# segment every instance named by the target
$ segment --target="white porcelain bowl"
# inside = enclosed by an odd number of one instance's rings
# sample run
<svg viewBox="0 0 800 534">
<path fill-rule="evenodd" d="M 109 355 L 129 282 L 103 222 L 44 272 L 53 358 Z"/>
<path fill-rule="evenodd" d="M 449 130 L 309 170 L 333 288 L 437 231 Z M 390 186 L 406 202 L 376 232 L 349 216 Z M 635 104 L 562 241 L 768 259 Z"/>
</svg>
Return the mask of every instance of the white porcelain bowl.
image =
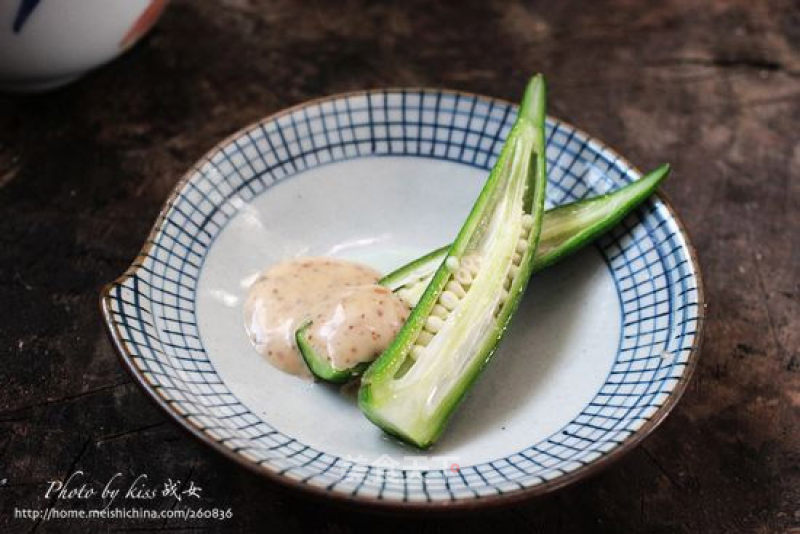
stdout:
<svg viewBox="0 0 800 534">
<path fill-rule="evenodd" d="M 57 1 L 29 0 L 0 0 L 0 89 L 23 92 L 43 91 L 64 85 L 76 79 L 90 70 L 115 58 L 131 46 L 149 30 L 158 19 L 168 0 L 79 0 Z"/>
</svg>

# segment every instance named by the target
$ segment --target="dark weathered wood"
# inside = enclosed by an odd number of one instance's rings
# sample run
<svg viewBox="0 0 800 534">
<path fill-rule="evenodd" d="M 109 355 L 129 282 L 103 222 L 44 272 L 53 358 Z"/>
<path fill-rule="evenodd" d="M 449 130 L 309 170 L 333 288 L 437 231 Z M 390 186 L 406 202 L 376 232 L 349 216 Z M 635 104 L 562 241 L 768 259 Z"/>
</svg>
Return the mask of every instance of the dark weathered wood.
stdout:
<svg viewBox="0 0 800 534">
<path fill-rule="evenodd" d="M 153 523 L 126 521 L 82 526 L 89 530 L 202 527 L 210 531 L 402 531 L 399 521 L 330 507 L 285 492 L 240 469 L 193 441 L 157 411 L 124 373 L 104 335 L 96 306 L 99 287 L 119 274 L 135 255 L 161 204 L 183 170 L 223 136 L 260 117 L 309 98 L 364 87 L 412 85 L 444 86 L 515 99 L 530 72 L 545 71 L 551 83 L 551 112 L 611 143 L 642 168 L 670 160 L 676 171 L 664 187 L 684 219 L 699 250 L 708 296 L 706 339 L 699 369 L 683 401 L 657 432 L 615 466 L 591 480 L 548 497 L 501 512 L 414 521 L 413 531 L 525 530 L 555 532 L 781 532 L 800 528 L 800 257 L 800 135 L 800 7 L 790 0 L 697 2 L 693 0 L 656 2 L 596 1 L 431 3 L 191 1 L 174 1 L 154 34 L 123 58 L 63 90 L 40 96 L 0 96 L 0 439 L 0 531 L 30 531 L 35 525 L 10 518 L 13 507 L 42 506 L 45 482 L 81 468 L 100 481 L 117 471 L 196 480 L 204 488 L 205 506 L 233 507 L 233 520 Z M 42 531 L 76 531 L 76 523 L 50 523 Z"/>
</svg>

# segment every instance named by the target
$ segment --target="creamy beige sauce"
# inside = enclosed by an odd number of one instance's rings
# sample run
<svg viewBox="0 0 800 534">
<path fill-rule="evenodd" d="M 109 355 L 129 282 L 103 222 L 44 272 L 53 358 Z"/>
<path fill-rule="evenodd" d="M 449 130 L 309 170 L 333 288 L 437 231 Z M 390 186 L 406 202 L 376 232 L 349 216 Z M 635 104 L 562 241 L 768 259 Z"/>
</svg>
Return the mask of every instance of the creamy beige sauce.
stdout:
<svg viewBox="0 0 800 534">
<path fill-rule="evenodd" d="M 307 377 L 311 376 L 296 345 L 294 332 L 310 319 L 312 324 L 308 331 L 308 340 L 319 354 L 327 354 L 334 368 L 348 368 L 358 363 L 372 360 L 390 344 L 409 314 L 409 308 L 388 289 L 377 284 L 381 274 L 365 265 L 338 259 L 309 257 L 295 259 L 277 264 L 262 272 L 251 287 L 244 305 L 245 326 L 251 341 L 258 352 L 277 368 L 288 373 Z"/>
</svg>

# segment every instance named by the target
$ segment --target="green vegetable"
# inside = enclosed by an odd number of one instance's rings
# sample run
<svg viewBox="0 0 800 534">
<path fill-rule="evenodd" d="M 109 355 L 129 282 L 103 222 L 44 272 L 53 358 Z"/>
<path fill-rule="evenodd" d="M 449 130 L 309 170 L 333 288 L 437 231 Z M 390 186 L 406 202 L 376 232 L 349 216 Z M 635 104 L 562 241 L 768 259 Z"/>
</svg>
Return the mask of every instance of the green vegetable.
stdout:
<svg viewBox="0 0 800 534">
<path fill-rule="evenodd" d="M 559 261 L 566 256 L 584 247 L 616 224 L 644 200 L 651 195 L 659 184 L 670 172 L 669 164 L 663 164 L 640 179 L 617 190 L 604 195 L 560 206 L 544 212 L 540 241 L 533 260 L 533 271 L 537 272 Z M 411 309 L 416 305 L 434 273 L 446 256 L 451 245 L 445 245 L 399 268 L 383 277 L 379 283 L 393 290 Z"/>
<path fill-rule="evenodd" d="M 431 445 L 441 433 L 450 415 L 493 354 L 519 302 L 533 269 L 533 257 L 538 244 L 544 210 L 544 192 L 546 184 L 544 123 L 546 92 L 544 78 L 538 74 L 528 84 L 518 117 L 507 138 L 499 158 L 463 226 L 405 324 L 388 349 L 371 365 L 363 376 L 359 394 L 359 406 L 368 418 L 387 432 L 421 448 Z"/>
<path fill-rule="evenodd" d="M 336 383 L 341 383 L 361 374 L 369 365 L 370 361 L 361 362 L 352 367 L 348 368 L 340 369 L 333 366 L 331 360 L 325 355 L 317 352 L 307 338 L 308 330 L 311 326 L 312 322 L 305 322 L 296 332 L 295 337 L 298 348 L 306 364 L 313 375 L 325 381 Z"/>
</svg>

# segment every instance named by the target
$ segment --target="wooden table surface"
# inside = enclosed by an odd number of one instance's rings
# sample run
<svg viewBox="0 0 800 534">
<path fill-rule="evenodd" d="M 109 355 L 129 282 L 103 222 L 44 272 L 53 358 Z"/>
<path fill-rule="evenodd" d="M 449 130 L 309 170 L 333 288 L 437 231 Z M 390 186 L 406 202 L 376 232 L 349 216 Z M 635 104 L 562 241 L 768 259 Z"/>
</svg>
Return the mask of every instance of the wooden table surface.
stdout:
<svg viewBox="0 0 800 534">
<path fill-rule="evenodd" d="M 369 529 L 408 532 L 409 525 L 397 519 L 332 507 L 283 490 L 244 471 L 193 440 L 155 408 L 120 366 L 102 327 L 97 306 L 99 287 L 119 275 L 135 256 L 160 207 L 180 175 L 220 138 L 270 113 L 311 98 L 352 89 L 388 86 L 441 86 L 515 99 L 530 73 L 541 70 L 550 78 L 551 112 L 615 146 L 641 169 L 669 160 L 676 170 L 664 187 L 686 223 L 699 254 L 707 295 L 705 343 L 696 374 L 685 396 L 662 426 L 625 458 L 596 477 L 545 498 L 503 510 L 448 517 L 405 517 L 413 531 L 670 532 L 800 532 L 800 256 L 800 6 L 794 1 L 671 1 L 451 2 L 320 2 L 227 0 L 216 2 L 175 0 L 153 34 L 124 57 L 63 90 L 39 96 L 0 96 L 0 532 L 139 529 L 342 533 Z M 195 481 L 203 490 L 203 506 L 233 509 L 233 519 L 192 521 L 37 522 L 13 518 L 13 507 L 44 507 L 47 483 L 78 470 L 103 481 L 116 472 Z"/>
</svg>

